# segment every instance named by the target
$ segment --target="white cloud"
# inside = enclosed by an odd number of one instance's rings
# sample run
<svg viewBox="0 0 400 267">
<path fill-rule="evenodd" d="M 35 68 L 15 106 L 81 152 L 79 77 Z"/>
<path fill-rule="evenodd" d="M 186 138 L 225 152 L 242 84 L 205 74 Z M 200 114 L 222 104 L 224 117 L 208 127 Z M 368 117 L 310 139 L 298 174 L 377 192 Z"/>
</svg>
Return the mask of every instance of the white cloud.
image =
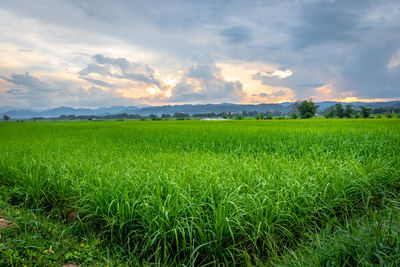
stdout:
<svg viewBox="0 0 400 267">
<path fill-rule="evenodd" d="M 392 56 L 388 64 L 388 68 L 391 69 L 396 67 L 400 65 L 400 50 Z"/>
<path fill-rule="evenodd" d="M 147 104 L 220 101 L 235 102 L 249 102 L 256 97 L 265 101 L 279 101 L 285 96 L 273 96 L 285 91 L 287 99 L 294 96 L 304 99 L 314 95 L 333 98 L 350 91 L 356 96 L 364 98 L 382 97 L 400 97 L 398 87 L 400 80 L 397 69 L 400 64 L 400 23 L 398 19 L 400 3 L 389 0 L 383 0 L 378 3 L 367 1 L 347 3 L 340 1 L 256 1 L 250 5 L 244 1 L 124 1 L 69 1 L 53 0 L 23 1 L 3 0 L 0 9 L 0 76 L 11 78 L 13 74 L 28 73 L 47 85 L 55 92 L 43 93 L 22 97 L 27 88 L 21 85 L 10 84 L 4 80 L 0 81 L 0 90 L 3 102 L 40 105 L 62 103 L 62 92 L 90 91 L 92 87 L 113 94 L 109 97 L 143 101 Z M 328 83 L 332 85 L 329 90 L 320 87 Z M 97 54 L 104 58 L 90 59 Z M 18 98 L 10 93 L 19 93 Z"/>
<path fill-rule="evenodd" d="M 290 69 L 284 70 L 280 70 L 279 69 L 269 72 L 258 72 L 256 75 L 256 76 L 261 77 L 276 78 L 280 79 L 284 79 L 289 77 L 293 75 L 293 73 Z"/>
<path fill-rule="evenodd" d="M 33 107 L 37 108 L 69 105 L 75 107 L 91 107 L 117 105 L 130 105 L 138 103 L 133 99 L 125 96 L 117 90 L 100 88 L 94 86 L 90 86 L 86 89 L 81 87 L 77 87 L 77 85 L 68 81 L 45 82 L 28 72 L 23 74 L 13 74 L 9 77 L 0 77 L 0 88 L 4 88 L 0 92 L 0 105 L 8 105 L 13 104 L 25 107 Z M 8 102 L 3 102 L 5 100 Z"/>
</svg>

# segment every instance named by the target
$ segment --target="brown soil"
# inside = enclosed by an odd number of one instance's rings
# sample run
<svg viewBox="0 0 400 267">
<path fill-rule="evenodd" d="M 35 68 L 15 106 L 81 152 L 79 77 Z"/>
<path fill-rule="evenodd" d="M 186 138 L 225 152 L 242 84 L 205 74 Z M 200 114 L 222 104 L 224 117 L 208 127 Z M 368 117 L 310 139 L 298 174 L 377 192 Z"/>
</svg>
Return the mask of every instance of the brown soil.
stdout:
<svg viewBox="0 0 400 267">
<path fill-rule="evenodd" d="M 0 230 L 11 226 L 14 224 L 10 221 L 6 220 L 2 218 L 0 218 Z"/>
</svg>

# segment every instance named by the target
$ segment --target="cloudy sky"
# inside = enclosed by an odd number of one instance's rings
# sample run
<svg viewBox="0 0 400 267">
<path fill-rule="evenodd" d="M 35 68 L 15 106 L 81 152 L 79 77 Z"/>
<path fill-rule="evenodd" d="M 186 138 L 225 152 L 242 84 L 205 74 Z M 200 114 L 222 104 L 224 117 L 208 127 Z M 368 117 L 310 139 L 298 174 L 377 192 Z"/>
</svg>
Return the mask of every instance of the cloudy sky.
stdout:
<svg viewBox="0 0 400 267">
<path fill-rule="evenodd" d="M 120 105 L 157 105 L 191 103 L 274 103 L 312 98 L 316 101 L 327 100 L 363 100 L 376 101 L 400 99 L 400 1 L 396 0 L 342 0 L 287 0 L 240 1 L 210 0 L 111 1 L 105 0 L 0 0 L 0 106 L 43 108 L 60 106 L 89 107 Z"/>
</svg>

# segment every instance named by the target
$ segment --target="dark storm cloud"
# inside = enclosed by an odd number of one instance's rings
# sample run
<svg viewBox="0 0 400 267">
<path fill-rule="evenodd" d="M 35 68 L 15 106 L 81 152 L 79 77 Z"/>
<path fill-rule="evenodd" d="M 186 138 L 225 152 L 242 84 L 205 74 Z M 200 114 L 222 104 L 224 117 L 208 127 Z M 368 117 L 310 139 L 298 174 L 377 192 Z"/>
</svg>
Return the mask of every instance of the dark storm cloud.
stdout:
<svg viewBox="0 0 400 267">
<path fill-rule="evenodd" d="M 23 74 L 13 74 L 9 77 L 4 77 L 0 76 L 0 78 L 5 80 L 13 84 L 19 88 L 11 88 L 6 90 L 5 94 L 9 95 L 11 99 L 24 99 L 29 102 L 31 106 L 36 107 L 46 106 L 52 103 L 54 97 L 56 92 L 46 83 L 42 81 L 38 78 L 31 75 L 27 71 Z"/>
<path fill-rule="evenodd" d="M 92 86 L 86 90 L 82 88 L 79 88 L 69 93 L 69 97 L 66 102 L 66 105 L 77 106 L 92 107 L 105 106 L 128 105 L 133 105 L 137 103 L 129 98 L 127 98 L 111 90 L 105 90 L 98 87 Z"/>
<path fill-rule="evenodd" d="M 100 54 L 97 54 L 92 57 L 92 60 L 99 64 L 106 65 L 114 65 L 120 67 L 121 71 L 125 71 L 129 68 L 130 64 L 125 58 L 112 58 L 106 57 Z"/>
<path fill-rule="evenodd" d="M 103 76 L 111 75 L 110 70 L 111 69 L 107 66 L 102 66 L 95 64 L 88 64 L 88 66 L 77 73 L 84 76 L 91 74 L 89 73 L 95 73 L 99 74 Z"/>
<path fill-rule="evenodd" d="M 271 93 L 266 93 L 252 94 L 252 96 L 255 96 L 263 98 L 267 98 L 271 96 L 278 97 L 284 96 L 288 93 L 286 91 L 282 90 L 278 90 L 278 91 Z"/>
<path fill-rule="evenodd" d="M 86 80 L 91 83 L 99 86 L 110 88 L 112 87 L 112 85 L 108 83 L 101 80 L 91 78 L 82 76 L 80 76 L 80 78 Z"/>
<path fill-rule="evenodd" d="M 380 46 L 376 47 L 371 47 L 358 54 L 351 66 L 344 66 L 342 72 L 343 79 L 340 82 L 341 87 L 348 88 L 353 88 L 364 98 L 372 96 L 377 97 L 385 97 L 394 98 L 400 96 L 400 67 L 392 69 L 388 69 L 388 63 L 393 55 L 400 47 L 398 44 L 388 43 L 384 43 Z"/>
<path fill-rule="evenodd" d="M 100 54 L 96 54 L 91 58 L 94 63 L 88 64 L 87 67 L 78 72 L 82 76 L 80 77 L 84 79 L 98 85 L 105 86 L 106 82 L 96 79 L 85 77 L 92 73 L 96 73 L 105 76 L 114 77 L 120 79 L 128 79 L 133 81 L 140 82 L 150 85 L 162 86 L 162 82 L 155 77 L 154 78 L 155 70 L 144 64 L 132 62 L 130 62 L 124 58 L 114 58 L 106 57 Z M 119 71 L 112 73 L 111 70 L 112 67 L 117 67 Z"/>
<path fill-rule="evenodd" d="M 181 80 L 173 87 L 171 101 L 190 102 L 195 100 L 210 101 L 217 98 L 231 98 L 231 102 L 242 100 L 245 93 L 242 82 L 228 82 L 218 71 L 214 63 L 186 62 L 198 52 L 211 55 L 211 62 L 221 63 L 242 62 L 247 64 L 260 63 L 282 70 L 290 69 L 294 74 L 284 79 L 263 75 L 254 75 L 253 79 L 261 81 L 264 85 L 291 88 L 298 99 L 315 95 L 316 88 L 329 84 L 333 90 L 331 97 L 335 98 L 347 93 L 364 98 L 400 97 L 399 82 L 399 64 L 388 65 L 400 51 L 400 2 L 396 0 L 383 0 L 347 1 L 343 0 L 265 1 L 126 1 L 122 0 L 112 1 L 52 1 L 48 0 L 30 1 L 3 0 L 1 10 L 17 18 L 12 24 L 6 16 L 0 17 L 1 42 L 16 44 L 16 51 L 32 50 L 27 56 L 36 53 L 42 46 L 41 40 L 47 40 L 45 51 L 49 51 L 49 57 L 56 55 L 52 61 L 61 65 L 68 64 L 81 69 L 77 75 L 99 87 L 112 88 L 109 79 L 127 79 L 144 85 L 165 86 L 156 74 L 155 69 L 166 76 L 185 70 Z M 0 71 L 0 75 L 19 83 L 35 88 L 53 90 L 31 77 L 12 77 L 11 73 L 19 73 L 41 67 L 35 64 L 24 69 Z M 88 63 L 87 57 L 71 58 L 63 50 L 57 51 L 58 46 L 74 47 L 74 53 L 95 54 Z M 31 28 L 21 23 L 28 18 L 37 24 Z M 16 36 L 5 36 L 4 31 L 10 28 L 11 24 Z M 130 58 L 149 58 L 153 60 L 136 63 Z M 137 50 L 153 56 L 133 56 Z M 131 55 L 120 53 L 120 46 L 124 46 Z M 253 72 L 268 73 L 261 69 Z M 67 34 L 61 34 L 64 30 L 68 30 Z"/>
<path fill-rule="evenodd" d="M 13 88 L 12 89 L 8 89 L 6 92 L 6 94 L 14 95 L 14 96 L 23 94 L 24 90 Z"/>
<path fill-rule="evenodd" d="M 323 86 L 327 84 L 325 83 L 315 83 L 313 84 L 300 84 L 296 85 L 299 87 L 314 88 L 322 87 Z"/>
<path fill-rule="evenodd" d="M 236 26 L 224 30 L 220 32 L 220 34 L 228 43 L 232 43 L 233 44 L 245 42 L 251 40 L 250 28 L 243 26 Z"/>
<path fill-rule="evenodd" d="M 243 90 L 243 84 L 238 81 L 233 81 L 233 82 L 225 80 L 221 74 L 221 70 L 212 62 L 205 64 L 198 64 L 190 66 L 180 82 L 172 89 L 172 97 L 168 100 L 179 102 L 186 102 L 188 101 L 200 103 L 205 102 L 209 103 L 234 102 L 240 102 L 246 94 Z"/>
<path fill-rule="evenodd" d="M 368 30 L 368 28 L 359 24 L 360 17 L 363 16 L 368 9 L 369 5 L 368 1 L 347 1 L 340 0 L 336 1 L 320 1 L 304 4 L 300 11 L 301 24 L 293 29 L 293 43 L 296 48 L 300 48 L 312 45 L 319 45 L 331 42 L 349 42 L 356 41 L 364 32 Z"/>
<path fill-rule="evenodd" d="M 332 96 L 337 97 L 347 93 L 364 98 L 400 98 L 399 81 L 399 70 L 388 69 L 388 64 L 391 59 L 400 49 L 400 21 L 398 17 L 400 13 L 400 2 L 396 1 L 316 1 L 300 4 L 297 14 L 297 23 L 291 27 L 286 27 L 281 30 L 288 38 L 288 42 L 283 42 L 278 50 L 271 51 L 270 55 L 272 60 L 282 68 L 290 68 L 294 75 L 286 79 L 272 79 L 268 76 L 254 75 L 252 79 L 258 79 L 267 85 L 287 87 L 293 89 L 299 98 L 306 98 L 311 95 L 315 94 L 315 89 L 328 83 L 332 85 L 334 89 Z"/>
<path fill-rule="evenodd" d="M 28 104 L 29 106 L 38 108 L 56 105 L 69 105 L 78 107 L 80 106 L 91 107 L 112 105 L 125 104 L 136 104 L 133 100 L 125 97 L 113 90 L 105 90 L 93 86 L 86 90 L 80 87 L 75 89 L 72 85 L 55 84 L 51 85 L 42 81 L 38 78 L 26 72 L 25 74 L 13 74 L 9 77 L 0 76 L 0 79 L 5 80 L 20 88 L 9 88 L 3 93 L 0 92 L 0 97 L 8 96 L 10 102 L 13 102 L 21 100 Z"/>
<path fill-rule="evenodd" d="M 12 74 L 10 78 L 0 76 L 0 78 L 2 78 L 7 81 L 16 85 L 20 85 L 24 86 L 28 88 L 35 89 L 40 89 L 47 88 L 47 84 L 41 81 L 37 78 L 32 76 L 27 72 L 24 73 L 26 74 Z"/>
<path fill-rule="evenodd" d="M 214 63 L 209 63 L 211 64 L 206 64 L 196 65 L 190 66 L 186 75 L 187 77 L 204 80 L 205 81 L 216 78 L 216 76 L 220 74 L 220 69 L 216 67 Z"/>
</svg>

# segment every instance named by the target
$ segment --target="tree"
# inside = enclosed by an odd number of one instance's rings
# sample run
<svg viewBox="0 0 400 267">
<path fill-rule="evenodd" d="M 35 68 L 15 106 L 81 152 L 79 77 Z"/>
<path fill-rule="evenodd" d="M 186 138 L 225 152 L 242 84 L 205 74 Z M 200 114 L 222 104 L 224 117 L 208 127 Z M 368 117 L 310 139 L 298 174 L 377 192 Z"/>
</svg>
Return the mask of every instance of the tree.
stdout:
<svg viewBox="0 0 400 267">
<path fill-rule="evenodd" d="M 179 112 L 175 112 L 173 116 L 173 117 L 178 118 L 182 118 L 189 117 L 189 114 L 187 113 Z"/>
<path fill-rule="evenodd" d="M 156 114 L 152 114 L 148 117 L 152 120 L 159 120 L 159 118 Z"/>
<path fill-rule="evenodd" d="M 236 116 L 236 120 L 242 120 L 243 119 L 243 115 L 239 114 Z"/>
<path fill-rule="evenodd" d="M 387 118 L 391 118 L 395 117 L 395 115 L 394 111 L 390 112 L 386 112 L 385 115 Z"/>
<path fill-rule="evenodd" d="M 362 118 L 369 118 L 371 113 L 371 108 L 367 108 L 363 106 L 359 107 L 361 108 L 361 114 Z"/>
<path fill-rule="evenodd" d="M 267 113 L 267 115 L 263 118 L 265 119 L 272 120 L 273 118 L 272 114 L 271 113 Z"/>
<path fill-rule="evenodd" d="M 343 107 L 341 103 L 337 103 L 336 105 L 335 103 L 334 115 L 339 118 L 343 118 L 344 116 L 344 111 Z"/>
<path fill-rule="evenodd" d="M 353 105 L 349 104 L 347 104 L 344 110 L 344 117 L 349 118 L 353 117 L 354 116 L 354 112 Z"/>
<path fill-rule="evenodd" d="M 9 121 L 10 119 L 11 118 L 7 115 L 4 115 L 3 118 L 4 121 Z"/>
<path fill-rule="evenodd" d="M 299 116 L 295 113 L 293 113 L 289 116 L 291 116 L 291 119 L 297 119 L 298 117 Z"/>
<path fill-rule="evenodd" d="M 300 103 L 301 102 L 297 101 L 290 106 L 290 110 L 288 112 L 289 114 L 296 113 L 298 115 L 299 115 L 298 110 L 299 105 L 300 107 Z"/>
<path fill-rule="evenodd" d="M 263 115 L 262 114 L 258 114 L 255 116 L 256 120 L 258 120 L 263 119 Z"/>
<path fill-rule="evenodd" d="M 315 115 L 316 111 L 319 106 L 317 105 L 310 99 L 309 101 L 305 100 L 300 103 L 297 108 L 300 114 L 300 117 L 306 119 L 313 117 Z"/>
<path fill-rule="evenodd" d="M 332 111 L 328 111 L 330 112 L 326 112 L 322 115 L 326 118 L 333 118 L 334 116 L 334 112 Z"/>
<path fill-rule="evenodd" d="M 325 110 L 323 115 L 324 115 L 325 118 L 333 118 L 335 115 L 335 106 L 333 105 L 331 106 Z"/>
<path fill-rule="evenodd" d="M 272 112 L 271 115 L 274 116 L 280 116 L 283 114 L 281 113 L 283 112 L 277 111 L 276 110 Z"/>
</svg>

